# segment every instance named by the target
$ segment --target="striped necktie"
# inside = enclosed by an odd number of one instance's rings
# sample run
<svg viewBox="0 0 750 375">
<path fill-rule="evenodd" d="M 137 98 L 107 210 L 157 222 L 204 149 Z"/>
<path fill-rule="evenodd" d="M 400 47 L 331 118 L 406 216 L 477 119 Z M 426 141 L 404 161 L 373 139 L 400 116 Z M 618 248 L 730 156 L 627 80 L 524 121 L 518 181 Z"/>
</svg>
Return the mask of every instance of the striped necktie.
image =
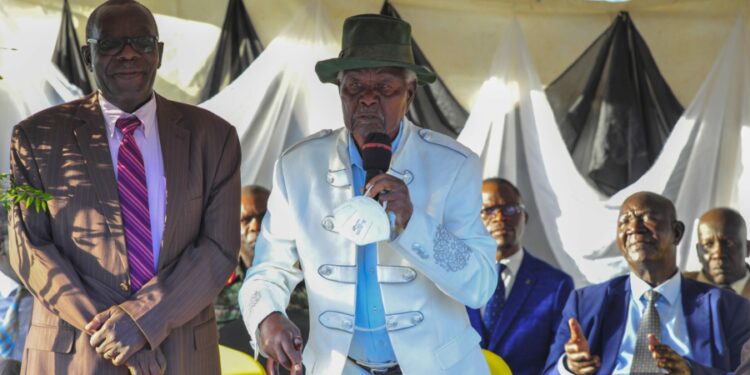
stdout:
<svg viewBox="0 0 750 375">
<path fill-rule="evenodd" d="M 498 280 L 495 291 L 487 303 L 482 319 L 485 328 L 491 331 L 495 325 L 505 305 L 506 301 L 505 292 L 506 294 L 505 286 L 502 277 L 502 273 L 507 267 L 506 265 L 499 263 L 495 263 L 498 271 Z"/>
<path fill-rule="evenodd" d="M 131 287 L 133 292 L 137 291 L 154 276 L 154 261 L 146 176 L 143 158 L 134 137 L 134 131 L 141 125 L 141 121 L 136 117 L 129 114 L 116 120 L 116 127 L 122 132 L 123 137 L 119 147 L 117 168 L 118 174 L 118 191 L 124 227 L 124 231 L 130 271 Z"/>
<path fill-rule="evenodd" d="M 660 318 L 658 312 L 655 307 L 655 303 L 661 295 L 657 292 L 651 289 L 644 293 L 644 296 L 647 301 L 647 307 L 641 319 L 637 333 L 635 349 L 631 366 L 631 374 L 645 375 L 646 374 L 659 374 L 663 372 L 657 366 L 649 349 L 648 335 L 653 334 L 657 339 L 661 340 L 661 333 Z"/>
</svg>

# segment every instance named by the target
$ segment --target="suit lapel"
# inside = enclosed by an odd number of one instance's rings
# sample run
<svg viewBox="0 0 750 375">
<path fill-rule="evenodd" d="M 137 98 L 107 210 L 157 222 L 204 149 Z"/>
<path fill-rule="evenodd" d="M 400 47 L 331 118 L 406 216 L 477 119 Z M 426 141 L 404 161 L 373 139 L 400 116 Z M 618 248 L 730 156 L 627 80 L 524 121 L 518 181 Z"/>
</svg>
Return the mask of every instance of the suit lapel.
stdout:
<svg viewBox="0 0 750 375">
<path fill-rule="evenodd" d="M 76 113 L 75 118 L 81 120 L 81 125 L 74 129 L 74 134 L 94 190 L 109 231 L 118 245 L 117 251 L 123 264 L 127 265 L 127 258 L 117 186 L 104 120 L 98 101 L 98 94 L 94 93 L 84 100 Z"/>
<path fill-rule="evenodd" d="M 351 162 L 349 156 L 349 132 L 345 129 L 341 129 L 336 137 L 335 149 L 329 154 L 328 167 L 326 178 L 327 183 L 335 190 L 353 191 L 353 179 L 351 167 Z M 348 195 L 347 199 L 352 197 Z"/>
<path fill-rule="evenodd" d="M 699 291 L 694 285 L 695 282 L 682 278 L 681 296 L 683 307 L 683 312 L 685 317 L 691 349 L 691 358 L 700 363 L 713 363 L 712 358 L 712 341 L 711 334 L 700 334 L 712 331 L 710 311 L 709 312 L 710 303 L 707 303 L 708 295 Z"/>
<path fill-rule="evenodd" d="M 628 308 L 631 296 L 629 284 L 629 277 L 621 279 L 624 282 L 610 284 L 601 310 L 604 315 L 602 318 L 602 328 L 600 334 L 600 340 L 602 345 L 599 349 L 597 354 L 603 353 L 600 373 L 609 373 L 614 370 L 617 356 L 622 340 L 628 314 Z"/>
<path fill-rule="evenodd" d="M 407 144 L 409 142 L 412 135 L 415 131 L 416 126 L 412 124 L 404 117 L 404 125 L 402 129 L 403 133 L 399 142 L 398 148 L 392 158 L 388 173 L 403 180 L 408 186 L 415 176 L 406 168 L 410 162 L 409 157 L 409 149 L 414 147 Z"/>
<path fill-rule="evenodd" d="M 483 326 L 481 318 L 481 313 L 479 309 L 473 309 L 467 307 L 467 311 L 470 322 L 473 328 L 480 334 L 481 338 L 481 348 L 489 348 L 489 340 L 490 336 L 487 331 Z"/>
<path fill-rule="evenodd" d="M 169 259 L 168 254 L 176 229 L 177 218 L 181 213 L 182 203 L 192 197 L 187 197 L 190 153 L 190 131 L 180 125 L 182 114 L 172 103 L 156 94 L 157 104 L 157 117 L 164 172 L 166 180 L 166 211 L 164 232 L 161 245 L 161 250 L 158 262 L 158 270 L 162 267 L 164 260 Z"/>
<path fill-rule="evenodd" d="M 529 252 L 526 252 L 523 259 L 514 282 L 506 304 L 502 311 L 491 336 L 489 348 L 494 349 L 501 341 L 504 335 L 515 319 L 535 285 L 536 281 L 536 277 L 533 273 L 533 260 L 530 260 Z"/>
</svg>

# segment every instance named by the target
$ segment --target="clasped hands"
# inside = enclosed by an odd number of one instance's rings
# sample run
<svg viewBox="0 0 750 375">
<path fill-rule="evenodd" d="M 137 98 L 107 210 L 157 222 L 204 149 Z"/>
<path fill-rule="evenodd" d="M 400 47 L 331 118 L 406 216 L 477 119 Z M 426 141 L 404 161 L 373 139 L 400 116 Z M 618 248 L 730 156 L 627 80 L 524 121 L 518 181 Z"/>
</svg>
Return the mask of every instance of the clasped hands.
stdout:
<svg viewBox="0 0 750 375">
<path fill-rule="evenodd" d="M 591 354 L 588 342 L 586 338 L 583 334 L 579 322 L 574 318 L 570 318 L 568 322 L 571 335 L 569 340 L 565 345 L 565 366 L 571 372 L 578 375 L 596 373 L 601 365 L 601 357 Z M 670 374 L 690 374 L 691 372 L 686 360 L 679 355 L 669 346 L 660 342 L 654 335 L 649 334 L 649 349 L 655 362 L 658 367 L 665 370 Z"/>
<path fill-rule="evenodd" d="M 166 367 L 166 359 L 159 348 L 150 349 L 145 347 L 147 343 L 146 338 L 129 315 L 125 313 L 123 309 L 116 305 L 96 315 L 84 328 L 86 332 L 90 334 L 90 345 L 106 360 L 110 360 L 116 366 L 126 365 L 132 375 L 159 375 L 164 374 Z"/>
</svg>

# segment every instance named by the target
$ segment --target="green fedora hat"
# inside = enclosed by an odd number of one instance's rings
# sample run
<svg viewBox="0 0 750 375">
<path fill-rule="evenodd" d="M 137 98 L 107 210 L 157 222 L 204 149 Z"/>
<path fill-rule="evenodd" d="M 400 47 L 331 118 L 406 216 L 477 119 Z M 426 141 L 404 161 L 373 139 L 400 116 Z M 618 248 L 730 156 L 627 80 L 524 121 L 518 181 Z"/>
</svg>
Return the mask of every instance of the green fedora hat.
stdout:
<svg viewBox="0 0 750 375">
<path fill-rule="evenodd" d="M 415 64 L 412 49 L 411 26 L 406 22 L 392 17 L 374 14 L 366 14 L 349 17 L 345 20 L 343 28 L 342 45 L 342 50 L 337 58 L 320 61 L 315 65 L 315 70 L 320 80 L 325 83 L 337 83 L 338 72 L 352 69 L 386 67 L 399 67 L 415 71 L 419 84 L 431 83 L 435 81 L 436 75 L 424 66 Z"/>
</svg>

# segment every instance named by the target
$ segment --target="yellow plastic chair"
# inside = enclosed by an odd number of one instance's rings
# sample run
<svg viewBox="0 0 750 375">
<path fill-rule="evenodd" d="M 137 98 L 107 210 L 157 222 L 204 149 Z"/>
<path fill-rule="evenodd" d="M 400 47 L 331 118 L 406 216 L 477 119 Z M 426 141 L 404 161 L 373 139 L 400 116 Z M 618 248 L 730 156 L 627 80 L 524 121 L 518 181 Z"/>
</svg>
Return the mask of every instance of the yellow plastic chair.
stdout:
<svg viewBox="0 0 750 375">
<path fill-rule="evenodd" d="M 512 375 L 512 371 L 505 361 L 499 356 L 493 352 L 483 349 L 482 351 L 487 362 L 492 375 Z"/>
<path fill-rule="evenodd" d="M 221 372 L 222 375 L 267 375 L 261 364 L 250 355 L 234 349 L 219 345 Z"/>
</svg>

